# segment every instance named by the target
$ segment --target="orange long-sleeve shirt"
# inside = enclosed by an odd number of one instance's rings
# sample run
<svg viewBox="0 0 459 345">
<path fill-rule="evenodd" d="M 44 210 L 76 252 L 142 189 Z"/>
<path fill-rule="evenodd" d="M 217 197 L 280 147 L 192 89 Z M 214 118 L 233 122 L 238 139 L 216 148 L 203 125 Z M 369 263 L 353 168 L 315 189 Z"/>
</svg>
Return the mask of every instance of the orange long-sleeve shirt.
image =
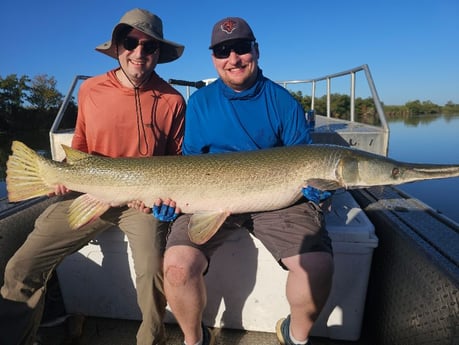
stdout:
<svg viewBox="0 0 459 345">
<path fill-rule="evenodd" d="M 158 155 L 180 155 L 183 138 L 184 126 L 185 102 L 181 94 L 162 79 L 155 72 L 148 82 L 140 88 L 139 98 L 141 102 L 136 105 L 134 89 L 122 86 L 115 75 L 115 69 L 102 75 L 90 78 L 83 82 L 78 93 L 78 113 L 74 137 L 72 143 L 72 147 L 81 151 L 110 157 L 136 157 Z M 140 122 L 140 112 L 143 116 Z"/>
</svg>

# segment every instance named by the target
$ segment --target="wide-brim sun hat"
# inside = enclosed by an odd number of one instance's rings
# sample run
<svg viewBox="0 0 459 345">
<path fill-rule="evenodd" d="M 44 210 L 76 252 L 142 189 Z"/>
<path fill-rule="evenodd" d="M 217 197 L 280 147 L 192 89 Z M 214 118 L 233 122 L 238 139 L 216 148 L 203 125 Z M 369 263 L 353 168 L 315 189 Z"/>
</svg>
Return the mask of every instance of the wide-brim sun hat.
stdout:
<svg viewBox="0 0 459 345">
<path fill-rule="evenodd" d="M 184 50 L 184 46 L 175 42 L 164 39 L 163 32 L 163 26 L 162 21 L 158 16 L 146 10 L 137 8 L 125 13 L 113 30 L 111 40 L 99 45 L 95 48 L 96 50 L 118 60 L 117 51 L 117 44 L 116 42 L 118 34 L 122 28 L 128 26 L 136 29 L 160 42 L 160 52 L 158 60 L 158 63 L 165 63 L 173 61 L 179 58 L 182 54 Z"/>
</svg>

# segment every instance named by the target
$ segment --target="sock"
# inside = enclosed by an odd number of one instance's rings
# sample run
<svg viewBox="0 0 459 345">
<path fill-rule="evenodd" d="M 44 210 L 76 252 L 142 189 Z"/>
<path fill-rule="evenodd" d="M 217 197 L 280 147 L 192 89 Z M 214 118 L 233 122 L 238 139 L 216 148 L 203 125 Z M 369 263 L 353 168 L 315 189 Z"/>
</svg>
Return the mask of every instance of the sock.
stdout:
<svg viewBox="0 0 459 345">
<path fill-rule="evenodd" d="M 301 341 L 300 341 L 294 338 L 292 334 L 290 327 L 289 329 L 289 336 L 291 341 L 296 345 L 306 345 L 308 342 L 308 338 L 305 339 L 307 340 Z"/>
<path fill-rule="evenodd" d="M 196 345 L 202 345 L 203 340 L 202 339 L 195 344 Z M 187 345 L 186 341 L 185 343 L 184 341 L 184 345 Z"/>
</svg>

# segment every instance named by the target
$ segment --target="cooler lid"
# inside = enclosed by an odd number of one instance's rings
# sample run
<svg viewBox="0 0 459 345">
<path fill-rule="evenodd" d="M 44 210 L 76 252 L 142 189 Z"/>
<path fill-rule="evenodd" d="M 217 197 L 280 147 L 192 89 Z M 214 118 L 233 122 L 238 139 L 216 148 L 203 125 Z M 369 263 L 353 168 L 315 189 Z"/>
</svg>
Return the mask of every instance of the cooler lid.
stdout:
<svg viewBox="0 0 459 345">
<path fill-rule="evenodd" d="M 376 237 L 374 226 L 352 196 L 348 191 L 338 191 L 333 195 L 331 211 L 325 213 L 325 217 L 326 227 L 329 233 L 330 238 L 334 241 L 343 242 L 374 242 Z"/>
</svg>

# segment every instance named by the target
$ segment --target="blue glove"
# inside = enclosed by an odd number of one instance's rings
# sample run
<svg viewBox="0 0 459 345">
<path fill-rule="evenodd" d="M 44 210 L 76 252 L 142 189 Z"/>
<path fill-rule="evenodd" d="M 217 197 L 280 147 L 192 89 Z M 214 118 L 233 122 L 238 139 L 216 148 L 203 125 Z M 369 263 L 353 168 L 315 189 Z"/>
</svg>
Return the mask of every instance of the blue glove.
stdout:
<svg viewBox="0 0 459 345">
<path fill-rule="evenodd" d="M 330 191 L 323 191 L 310 186 L 308 186 L 302 189 L 303 196 L 310 201 L 314 202 L 315 204 L 319 204 L 333 195 Z"/>
<path fill-rule="evenodd" d="M 154 205 L 153 208 L 153 216 L 156 218 L 161 221 L 168 222 L 174 221 L 178 216 L 178 215 L 175 211 L 175 207 L 172 207 L 168 205 L 162 204 L 160 206 Z"/>
</svg>

